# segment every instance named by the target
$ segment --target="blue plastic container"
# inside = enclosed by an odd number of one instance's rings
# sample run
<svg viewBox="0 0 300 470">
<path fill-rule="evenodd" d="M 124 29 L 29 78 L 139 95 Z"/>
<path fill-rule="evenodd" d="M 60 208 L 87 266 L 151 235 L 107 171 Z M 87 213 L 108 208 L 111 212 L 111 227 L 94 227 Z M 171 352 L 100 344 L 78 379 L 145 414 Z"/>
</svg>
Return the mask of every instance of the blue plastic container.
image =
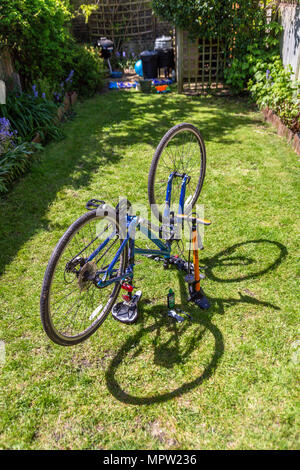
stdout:
<svg viewBox="0 0 300 470">
<path fill-rule="evenodd" d="M 143 73 L 142 60 L 138 60 L 136 63 L 134 69 L 135 67 L 135 72 L 141 77 L 143 77 Z"/>
</svg>

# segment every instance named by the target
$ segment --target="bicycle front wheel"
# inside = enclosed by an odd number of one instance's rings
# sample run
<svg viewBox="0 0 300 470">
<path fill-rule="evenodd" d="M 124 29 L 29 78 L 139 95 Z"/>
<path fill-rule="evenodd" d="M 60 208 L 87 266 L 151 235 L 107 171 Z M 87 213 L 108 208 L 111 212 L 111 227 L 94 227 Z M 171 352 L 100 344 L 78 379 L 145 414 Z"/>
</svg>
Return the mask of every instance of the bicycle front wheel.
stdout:
<svg viewBox="0 0 300 470">
<path fill-rule="evenodd" d="M 206 153 L 204 141 L 198 129 L 192 125 L 187 123 L 183 123 L 173 127 L 164 135 L 157 148 L 150 167 L 148 182 L 148 192 L 149 202 L 155 217 L 162 221 L 163 208 L 165 203 L 168 180 L 171 173 L 175 173 L 179 175 L 187 175 L 191 178 L 186 186 L 185 207 L 185 213 L 188 213 L 196 203 L 201 191 L 205 176 L 206 160 Z M 172 183 L 172 194 L 171 205 L 176 205 L 176 212 L 179 202 L 181 188 L 182 178 L 178 177 L 174 177 Z"/>
<path fill-rule="evenodd" d="M 110 215 L 98 216 L 97 211 L 94 210 L 85 214 L 72 224 L 59 241 L 52 254 L 45 273 L 40 302 L 41 318 L 44 329 L 51 340 L 60 345 L 66 346 L 78 344 L 88 338 L 103 322 L 109 313 L 120 291 L 120 282 L 113 282 L 106 287 L 97 288 L 96 274 L 102 276 L 114 257 L 121 243 L 118 222 Z M 128 256 L 128 250 L 126 245 L 115 266 L 110 279 L 120 276 L 125 270 Z M 109 241 L 93 260 L 87 261 L 91 254 L 108 238 Z"/>
</svg>

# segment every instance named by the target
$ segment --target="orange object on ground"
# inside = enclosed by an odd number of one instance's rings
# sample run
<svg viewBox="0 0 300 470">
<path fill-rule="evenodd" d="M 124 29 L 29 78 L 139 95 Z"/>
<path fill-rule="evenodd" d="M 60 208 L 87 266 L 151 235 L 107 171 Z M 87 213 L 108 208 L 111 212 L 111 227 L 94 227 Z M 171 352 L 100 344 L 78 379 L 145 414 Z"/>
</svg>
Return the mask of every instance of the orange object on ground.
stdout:
<svg viewBox="0 0 300 470">
<path fill-rule="evenodd" d="M 157 86 L 155 87 L 158 92 L 162 92 L 166 91 L 166 90 L 168 86 L 169 85 L 159 85 L 161 86 Z"/>
</svg>

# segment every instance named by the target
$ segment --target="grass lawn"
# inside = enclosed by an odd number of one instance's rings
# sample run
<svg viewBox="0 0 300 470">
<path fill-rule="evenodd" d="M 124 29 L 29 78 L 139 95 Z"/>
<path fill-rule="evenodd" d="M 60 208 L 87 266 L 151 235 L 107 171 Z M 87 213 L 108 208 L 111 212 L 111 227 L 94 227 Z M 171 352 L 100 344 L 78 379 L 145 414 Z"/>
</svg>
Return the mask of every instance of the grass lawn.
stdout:
<svg viewBox="0 0 300 470">
<path fill-rule="evenodd" d="M 298 157 L 253 108 L 243 101 L 180 96 L 175 94 L 166 96 L 121 92 L 112 92 L 77 105 L 77 117 L 64 126 L 66 137 L 62 142 L 48 144 L 41 158 L 0 203 L 1 236 L 0 241 L 0 272 L 1 276 L 0 339 L 6 343 L 6 361 L 0 367 L 1 405 L 0 448 L 30 449 L 290 449 L 299 447 L 297 440 L 297 372 L 296 341 L 300 339 L 298 325 L 299 299 L 296 268 L 298 249 L 299 192 L 297 188 Z M 117 204 L 119 195 L 127 196 L 132 202 L 146 202 L 148 171 L 153 154 L 160 139 L 169 128 L 182 121 L 191 122 L 201 130 L 207 147 L 207 172 L 199 202 L 205 204 L 205 216 L 214 222 L 206 231 L 201 261 L 208 266 L 203 287 L 211 302 L 211 310 L 201 311 L 187 303 L 182 278 L 175 269 L 164 271 L 161 264 L 147 259 L 137 263 L 135 284 L 143 290 L 139 321 L 133 326 L 122 325 L 109 316 L 100 329 L 86 342 L 72 348 L 64 348 L 51 343 L 42 328 L 39 316 L 39 296 L 45 268 L 54 246 L 69 225 L 85 211 L 85 202 L 93 196 Z M 177 324 L 166 316 L 166 295 L 170 286 L 174 288 L 178 304 L 194 314 L 195 321 Z"/>
</svg>

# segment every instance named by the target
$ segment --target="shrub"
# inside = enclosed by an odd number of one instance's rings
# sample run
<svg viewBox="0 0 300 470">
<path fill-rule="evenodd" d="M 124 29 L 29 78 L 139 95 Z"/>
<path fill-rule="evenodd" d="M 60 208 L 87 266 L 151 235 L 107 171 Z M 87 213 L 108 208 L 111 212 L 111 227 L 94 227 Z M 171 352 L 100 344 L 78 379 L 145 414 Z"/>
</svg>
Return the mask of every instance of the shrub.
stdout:
<svg viewBox="0 0 300 470">
<path fill-rule="evenodd" d="M 258 24 L 263 15 L 263 11 L 260 7 L 262 3 L 258 0 L 240 0 L 235 4 L 238 4 L 238 10 L 233 8 L 234 2 L 230 0 L 152 0 L 153 8 L 156 14 L 165 20 L 181 28 L 190 32 L 194 36 L 210 38 L 215 37 L 221 37 L 231 43 L 233 35 L 233 31 L 235 31 L 235 40 L 236 46 L 239 41 L 238 36 L 242 36 L 243 40 L 253 37 L 253 30 L 257 28 Z"/>
<path fill-rule="evenodd" d="M 0 155 L 0 193 L 7 192 L 10 184 L 18 177 L 28 168 L 32 161 L 32 155 L 38 150 L 43 147 L 39 144 L 24 142 L 7 150 L 4 154 Z"/>
<path fill-rule="evenodd" d="M 266 63 L 273 60 L 279 53 L 279 39 L 282 28 L 276 21 L 273 21 L 268 24 L 262 24 L 261 29 L 262 37 L 259 36 L 252 38 L 252 41 L 245 45 L 245 50 L 235 51 L 235 55 L 228 67 L 224 71 L 224 76 L 226 84 L 229 85 L 234 92 L 239 93 L 245 89 L 250 78 L 252 78 L 255 71 L 255 67 L 258 61 L 261 61 Z"/>
<path fill-rule="evenodd" d="M 291 66 L 284 68 L 280 56 L 273 56 L 268 62 L 261 59 L 257 61 L 253 68 L 254 73 L 253 78 L 248 81 L 248 88 L 259 107 L 267 107 L 271 109 L 281 118 L 282 122 L 295 132 L 300 132 L 300 81 L 292 81 L 292 70 Z"/>
<path fill-rule="evenodd" d="M 35 84 L 33 87 L 33 95 L 25 94 L 9 93 L 5 105 L 0 105 L 0 114 L 9 120 L 14 129 L 17 131 L 18 135 L 22 140 L 31 141 L 38 132 L 42 139 L 57 139 L 61 137 L 61 131 L 54 121 L 57 114 L 57 106 L 51 101 L 39 96 Z"/>
<path fill-rule="evenodd" d="M 10 121 L 6 118 L 0 118 L 0 192 L 7 192 L 10 183 L 21 174 L 23 173 L 30 163 L 32 154 L 38 149 L 43 148 L 38 144 L 25 142 L 20 143 L 21 139 L 18 135 L 17 131 L 12 129 Z"/>
<path fill-rule="evenodd" d="M 71 17 L 67 0 L 1 0 L 0 5 L 0 42 L 9 46 L 13 54 L 15 65 L 27 87 L 36 80 L 45 76 L 55 83 L 57 76 L 63 75 L 63 61 L 70 36 L 67 26 Z"/>
<path fill-rule="evenodd" d="M 14 147 L 17 133 L 17 131 L 12 130 L 11 127 L 10 121 L 4 117 L 0 119 L 0 155 L 4 154 L 5 153 L 10 149 Z"/>
<path fill-rule="evenodd" d="M 66 75 L 60 76 L 62 82 L 64 82 L 64 90 L 66 91 L 70 90 L 79 92 L 81 96 L 91 96 L 103 86 L 103 79 L 105 72 L 103 59 L 100 58 L 98 50 L 90 46 L 77 44 L 72 42 L 69 47 L 69 51 L 64 61 L 64 69 L 69 75 L 72 70 L 73 74 L 71 78 L 72 82 L 67 81 Z"/>
<path fill-rule="evenodd" d="M 14 62 L 17 70 L 20 74 L 25 90 L 29 89 L 32 83 L 35 83 L 39 92 L 44 93 L 47 99 L 52 99 L 54 91 L 58 90 L 60 84 L 66 77 L 70 70 L 74 70 L 73 89 L 84 96 L 90 96 L 101 87 L 103 75 L 103 61 L 93 48 L 76 44 L 68 29 L 71 14 L 68 0 L 0 0 L 0 43 L 8 45 L 13 54 Z"/>
</svg>

